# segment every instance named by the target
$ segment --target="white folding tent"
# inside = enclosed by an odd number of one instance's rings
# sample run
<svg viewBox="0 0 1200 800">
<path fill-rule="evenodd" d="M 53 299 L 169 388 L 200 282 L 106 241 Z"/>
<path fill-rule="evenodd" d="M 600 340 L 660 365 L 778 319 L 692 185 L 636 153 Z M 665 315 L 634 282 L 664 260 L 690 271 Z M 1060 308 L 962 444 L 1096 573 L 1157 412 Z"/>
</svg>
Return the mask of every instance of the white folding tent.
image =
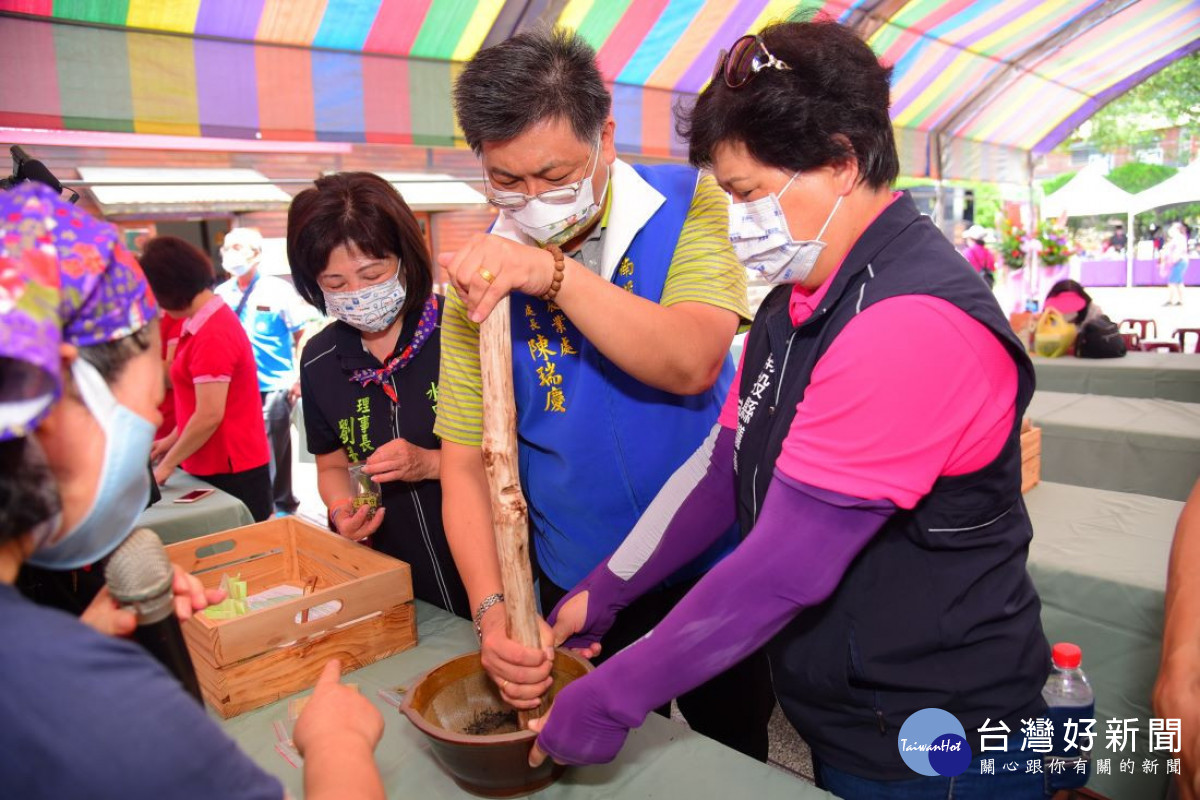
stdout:
<svg viewBox="0 0 1200 800">
<path fill-rule="evenodd" d="M 1160 207 L 1192 202 L 1200 202 L 1200 159 L 1197 159 L 1166 180 L 1132 197 L 1131 213 L 1139 213 Z"/>
<path fill-rule="evenodd" d="M 1087 216 L 1113 214 L 1128 215 L 1134 195 L 1118 187 L 1105 177 L 1100 164 L 1089 164 L 1069 181 L 1044 199 L 1042 206 L 1042 218 L 1057 218 L 1065 212 L 1067 216 Z"/>
<path fill-rule="evenodd" d="M 1129 242 L 1126 248 L 1126 271 L 1127 285 L 1132 285 L 1134 244 L 1133 239 L 1133 206 L 1134 195 L 1118 187 L 1103 175 L 1104 166 L 1099 161 L 1088 165 L 1064 185 L 1044 199 L 1041 212 L 1043 218 L 1053 218 L 1061 216 L 1086 216 L 1120 214 L 1126 216 L 1126 230 Z"/>
</svg>

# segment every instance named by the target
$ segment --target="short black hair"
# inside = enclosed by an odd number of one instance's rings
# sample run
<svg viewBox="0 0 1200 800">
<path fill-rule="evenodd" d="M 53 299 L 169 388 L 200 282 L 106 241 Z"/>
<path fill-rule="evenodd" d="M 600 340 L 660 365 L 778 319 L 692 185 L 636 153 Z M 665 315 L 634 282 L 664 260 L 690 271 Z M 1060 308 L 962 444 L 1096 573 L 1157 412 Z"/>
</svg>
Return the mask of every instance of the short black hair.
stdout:
<svg viewBox="0 0 1200 800">
<path fill-rule="evenodd" d="M 511 140 L 536 123 L 559 117 L 568 121 L 578 140 L 590 142 L 596 139 L 609 115 L 612 100 L 596 62 L 596 52 L 582 37 L 569 29 L 527 31 L 479 52 L 467 63 L 455 82 L 453 98 L 459 124 L 470 147 L 478 156 L 484 142 L 501 142 Z"/>
<path fill-rule="evenodd" d="M 0 543 L 23 536 L 61 510 L 61 500 L 56 481 L 34 436 L 28 436 L 0 441 Z"/>
<path fill-rule="evenodd" d="M 877 189 L 891 185 L 899 173 L 899 162 L 889 113 L 891 68 L 882 65 L 870 47 L 850 29 L 825 18 L 771 24 L 758 35 L 770 53 L 790 66 L 790 70 L 763 69 L 740 88 L 730 89 L 720 76 L 710 82 L 690 109 L 678 108 L 677 132 L 689 143 L 689 161 L 698 168 L 711 166 L 715 147 L 740 142 L 756 161 L 790 172 L 810 170 L 852 159 L 857 161 L 860 182 Z"/>
<path fill-rule="evenodd" d="M 160 306 L 167 311 L 177 312 L 186 309 L 197 295 L 212 286 L 215 276 L 211 261 L 207 255 L 189 242 L 175 236 L 160 236 L 149 240 L 145 245 L 139 261 Z"/>
<path fill-rule="evenodd" d="M 379 176 L 369 172 L 342 172 L 321 177 L 294 198 L 288 212 L 287 235 L 287 255 L 295 287 L 303 298 L 324 313 L 326 300 L 316 278 L 327 268 L 331 252 L 338 246 L 352 243 L 363 253 L 374 258 L 399 257 L 406 294 L 401 316 L 424 305 L 432 291 L 433 281 L 431 257 L 415 215 L 393 185 Z"/>
</svg>

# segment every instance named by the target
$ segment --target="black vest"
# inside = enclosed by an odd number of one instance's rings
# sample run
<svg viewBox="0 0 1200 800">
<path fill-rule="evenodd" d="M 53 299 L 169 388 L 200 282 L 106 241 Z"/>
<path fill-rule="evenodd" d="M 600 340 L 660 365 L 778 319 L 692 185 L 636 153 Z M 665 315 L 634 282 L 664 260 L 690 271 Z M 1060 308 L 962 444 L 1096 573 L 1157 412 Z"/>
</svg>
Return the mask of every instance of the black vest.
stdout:
<svg viewBox="0 0 1200 800">
<path fill-rule="evenodd" d="M 974 755 L 980 755 L 978 727 L 1001 718 L 1011 728 L 1009 747 L 1020 747 L 1020 719 L 1045 715 L 1040 693 L 1049 672 L 1050 654 L 1040 623 L 1040 602 L 1025 567 L 1032 529 L 1021 494 L 1020 422 L 1034 390 L 1034 368 L 987 286 L 906 194 L 888 207 L 853 246 L 813 316 L 795 328 L 788 313 L 790 286 L 777 287 L 766 299 L 747 338 L 739 396 L 736 466 L 741 530 L 752 529 L 793 418 L 817 363 L 845 326 L 858 312 L 886 298 L 916 294 L 944 298 L 987 327 L 1006 345 L 1019 369 L 1017 411 L 1009 438 L 997 458 L 975 473 L 939 479 L 914 509 L 897 511 L 851 564 L 829 600 L 798 615 L 769 645 L 775 689 L 784 711 L 820 759 L 836 768 L 881 781 L 918 777 L 901 761 L 896 740 L 900 727 L 911 713 L 930 706 L 951 712 L 962 722 Z M 937 347 L 937 342 L 912 342 L 913 348 Z"/>
</svg>

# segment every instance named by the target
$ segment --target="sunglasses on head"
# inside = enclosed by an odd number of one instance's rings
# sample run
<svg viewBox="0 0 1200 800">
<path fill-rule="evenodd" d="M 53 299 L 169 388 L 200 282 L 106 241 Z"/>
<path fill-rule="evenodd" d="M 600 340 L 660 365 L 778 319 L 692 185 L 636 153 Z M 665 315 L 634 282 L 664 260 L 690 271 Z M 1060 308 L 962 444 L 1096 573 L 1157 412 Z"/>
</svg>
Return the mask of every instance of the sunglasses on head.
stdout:
<svg viewBox="0 0 1200 800">
<path fill-rule="evenodd" d="M 729 50 L 722 50 L 718 56 L 712 77 L 714 81 L 720 76 L 729 88 L 737 89 L 743 86 L 756 74 L 763 69 L 790 70 L 790 66 L 770 53 L 761 38 L 754 34 L 749 34 L 737 39 Z"/>
</svg>

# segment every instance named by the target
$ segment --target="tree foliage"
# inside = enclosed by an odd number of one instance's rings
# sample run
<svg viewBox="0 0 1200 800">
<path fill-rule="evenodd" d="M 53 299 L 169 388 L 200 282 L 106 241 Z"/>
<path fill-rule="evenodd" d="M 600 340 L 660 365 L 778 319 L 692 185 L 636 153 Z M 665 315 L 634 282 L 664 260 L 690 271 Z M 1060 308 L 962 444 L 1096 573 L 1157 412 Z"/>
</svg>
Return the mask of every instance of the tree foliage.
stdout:
<svg viewBox="0 0 1200 800">
<path fill-rule="evenodd" d="M 1177 169 L 1173 167 L 1135 162 L 1129 162 L 1110 170 L 1106 178 L 1118 187 L 1128 192 L 1136 194 L 1160 183 L 1176 173 Z"/>
<path fill-rule="evenodd" d="M 1078 173 L 1074 172 L 1068 172 L 1042 181 L 1041 184 L 1044 196 L 1048 196 L 1059 189 L 1073 178 Z"/>
<path fill-rule="evenodd" d="M 996 219 L 1001 213 L 1003 205 L 1001 191 L 998 185 L 990 183 L 978 182 L 972 185 L 975 196 L 975 221 L 985 227 L 993 227 Z"/>
<path fill-rule="evenodd" d="M 1133 147 L 1153 144 L 1156 138 L 1155 127 L 1178 125 L 1193 137 L 1200 136 L 1200 51 L 1175 62 L 1152 76 L 1106 106 L 1091 118 L 1086 141 L 1102 150 L 1109 150 L 1124 146 Z"/>
</svg>

